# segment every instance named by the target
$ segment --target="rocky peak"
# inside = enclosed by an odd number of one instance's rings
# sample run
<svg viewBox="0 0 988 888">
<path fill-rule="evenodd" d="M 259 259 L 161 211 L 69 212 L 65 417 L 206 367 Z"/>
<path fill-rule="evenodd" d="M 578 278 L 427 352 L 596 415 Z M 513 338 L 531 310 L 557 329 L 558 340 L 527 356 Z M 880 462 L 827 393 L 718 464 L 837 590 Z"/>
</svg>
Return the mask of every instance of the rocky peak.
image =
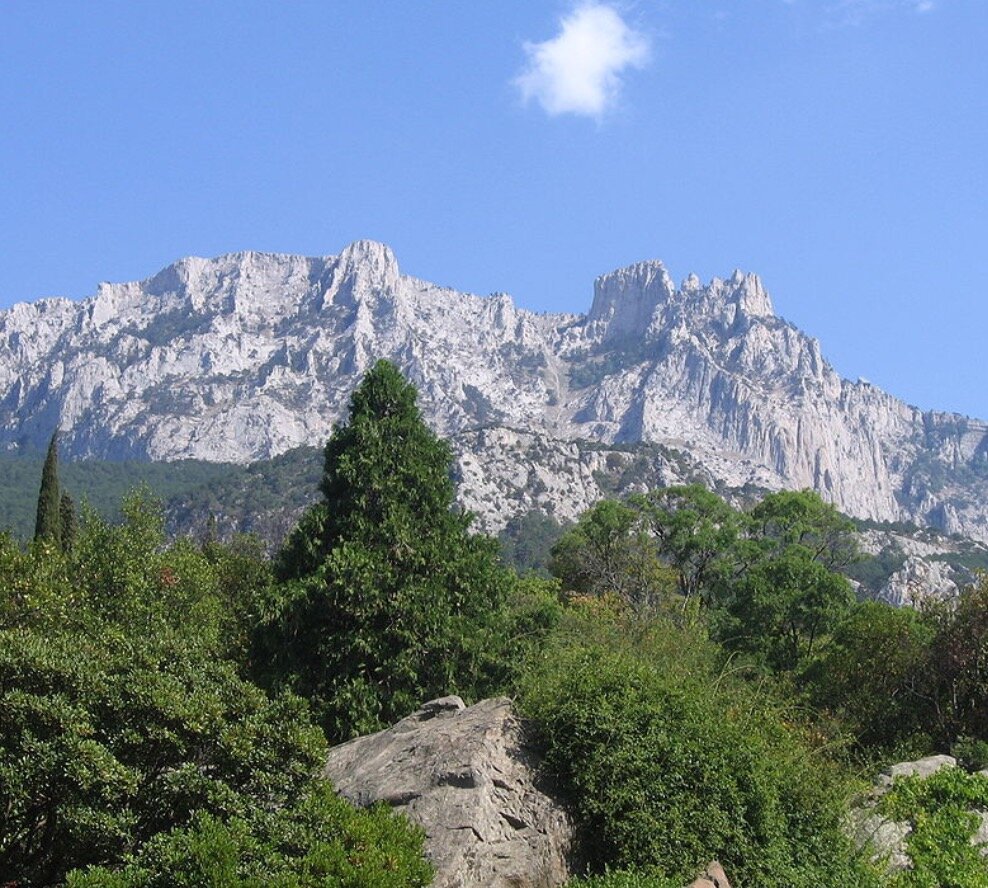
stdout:
<svg viewBox="0 0 988 888">
<path fill-rule="evenodd" d="M 770 317 L 774 315 L 774 309 L 769 295 L 758 276 L 752 273 L 744 273 L 737 269 L 727 283 L 730 288 L 730 297 L 748 316 Z"/>
<path fill-rule="evenodd" d="M 677 291 L 663 263 L 656 260 L 638 263 L 602 276 L 595 281 L 593 302 L 587 319 L 589 324 L 600 330 L 602 341 L 615 340 L 642 334 L 648 327 L 656 308 L 670 300 Z"/>
<path fill-rule="evenodd" d="M 400 273 L 395 255 L 389 247 L 381 243 L 369 240 L 359 240 L 344 248 L 337 258 L 327 290 L 333 294 L 333 302 L 353 306 L 362 301 L 369 300 L 374 301 L 381 296 L 394 296 L 399 289 Z"/>
</svg>

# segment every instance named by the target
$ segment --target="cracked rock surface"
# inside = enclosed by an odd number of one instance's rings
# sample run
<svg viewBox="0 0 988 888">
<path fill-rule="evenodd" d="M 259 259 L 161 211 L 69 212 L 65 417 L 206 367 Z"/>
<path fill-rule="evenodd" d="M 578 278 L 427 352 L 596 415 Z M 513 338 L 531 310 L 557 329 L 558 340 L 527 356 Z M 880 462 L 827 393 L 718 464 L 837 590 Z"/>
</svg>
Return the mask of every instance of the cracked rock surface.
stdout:
<svg viewBox="0 0 988 888">
<path fill-rule="evenodd" d="M 426 852 L 436 869 L 435 888 L 550 888 L 564 884 L 578 868 L 573 857 L 574 830 L 563 808 L 538 784 L 538 761 L 507 698 L 489 699 L 467 708 L 459 697 L 451 696 L 432 701 L 385 731 L 352 740 L 330 750 L 324 773 L 344 797 L 363 807 L 382 800 L 426 830 Z"/>
</svg>

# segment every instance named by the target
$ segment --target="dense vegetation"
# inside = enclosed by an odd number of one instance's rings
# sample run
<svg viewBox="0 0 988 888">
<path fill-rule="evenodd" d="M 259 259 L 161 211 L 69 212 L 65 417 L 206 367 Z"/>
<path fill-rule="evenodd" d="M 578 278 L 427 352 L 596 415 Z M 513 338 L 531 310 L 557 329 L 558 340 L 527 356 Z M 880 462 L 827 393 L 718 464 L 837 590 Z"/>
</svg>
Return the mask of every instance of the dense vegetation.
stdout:
<svg viewBox="0 0 988 888">
<path fill-rule="evenodd" d="M 503 564 L 494 542 L 475 533 L 454 503 L 449 450 L 422 422 L 413 388 L 383 361 L 370 371 L 352 397 L 350 417 L 325 447 L 320 500 L 308 510 L 273 560 L 255 538 L 166 540 L 161 510 L 144 491 L 126 497 L 117 523 L 86 509 L 71 535 L 51 516 L 29 544 L 0 536 L 0 885 L 117 887 L 169 885 L 408 886 L 428 884 L 419 831 L 384 809 L 351 809 L 318 774 L 326 745 L 389 724 L 431 697 L 457 692 L 472 701 L 493 693 L 512 693 L 585 837 L 594 869 L 581 884 L 594 888 L 678 888 L 714 857 L 722 860 L 737 885 L 763 888 L 885 885 L 878 868 L 844 836 L 843 819 L 860 774 L 895 756 L 953 749 L 972 771 L 988 763 L 988 581 L 966 590 L 956 603 L 914 612 L 856 600 L 844 574 L 857 560 L 854 527 L 811 492 L 771 493 L 742 511 L 695 484 L 597 504 L 570 528 L 524 518 L 513 529 L 515 563 L 539 561 L 526 576 Z M 988 806 L 982 779 L 960 772 L 922 785 L 898 784 L 883 805 L 914 823 L 915 868 L 896 885 L 985 885 L 984 863 L 967 845 L 973 825 L 963 806 Z M 41 498 L 50 517 L 56 501 L 50 489 Z"/>
<path fill-rule="evenodd" d="M 105 519 L 119 522 L 121 502 L 128 492 L 139 486 L 146 487 L 163 505 L 169 529 L 182 532 L 199 531 L 207 526 L 210 516 L 216 516 L 224 529 L 254 532 L 266 541 L 280 539 L 291 526 L 292 518 L 312 501 L 320 475 L 320 454 L 317 448 L 305 447 L 246 466 L 190 460 L 170 462 L 110 461 L 91 459 L 65 463 L 58 468 L 63 488 L 70 493 L 77 504 L 84 503 Z M 31 453 L 18 455 L 0 454 L 0 530 L 7 529 L 16 539 L 29 540 L 35 527 L 39 480 L 46 455 Z"/>
</svg>

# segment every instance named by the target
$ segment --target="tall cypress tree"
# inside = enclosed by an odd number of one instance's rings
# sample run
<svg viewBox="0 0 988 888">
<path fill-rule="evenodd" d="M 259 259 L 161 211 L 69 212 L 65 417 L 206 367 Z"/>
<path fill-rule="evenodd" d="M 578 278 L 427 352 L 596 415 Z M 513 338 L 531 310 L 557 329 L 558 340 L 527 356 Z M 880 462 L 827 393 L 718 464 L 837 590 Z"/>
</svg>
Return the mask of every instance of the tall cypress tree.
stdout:
<svg viewBox="0 0 988 888">
<path fill-rule="evenodd" d="M 58 474 L 58 457 L 57 440 L 58 430 L 56 429 L 51 438 L 43 468 L 37 507 L 35 539 L 47 539 L 60 545 L 62 536 L 61 501 Z"/>
<path fill-rule="evenodd" d="M 70 552 L 73 546 L 77 532 L 77 517 L 74 502 L 68 493 L 62 493 L 60 499 L 60 521 L 61 543 L 64 552 Z"/>
</svg>

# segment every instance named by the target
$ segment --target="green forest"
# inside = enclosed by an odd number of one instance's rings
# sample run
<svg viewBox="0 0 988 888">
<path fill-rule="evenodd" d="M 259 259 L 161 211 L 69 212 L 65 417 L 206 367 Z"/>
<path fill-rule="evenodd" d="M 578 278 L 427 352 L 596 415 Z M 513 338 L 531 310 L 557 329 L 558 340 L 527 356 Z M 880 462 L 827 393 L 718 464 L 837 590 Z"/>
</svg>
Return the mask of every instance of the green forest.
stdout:
<svg viewBox="0 0 988 888">
<path fill-rule="evenodd" d="M 59 468 L 56 437 L 46 457 L 19 463 L 35 477 L 34 533 L 0 535 L 0 885 L 135 888 L 139 886 L 331 886 L 397 888 L 430 884 L 421 831 L 385 807 L 354 809 L 319 775 L 327 746 L 386 727 L 432 698 L 459 693 L 467 702 L 509 694 L 544 756 L 547 772 L 587 837 L 593 870 L 573 884 L 589 888 L 679 888 L 717 858 L 740 888 L 988 888 L 988 864 L 969 841 L 977 826 L 967 810 L 988 808 L 988 693 L 988 579 L 973 583 L 952 602 L 905 610 L 857 598 L 846 574 L 861 562 L 855 525 L 810 491 L 770 493 L 743 511 L 698 484 L 601 501 L 565 530 L 522 520 L 506 544 L 472 531 L 471 516 L 456 507 L 450 448 L 423 422 L 415 390 L 388 361 L 371 368 L 351 397 L 349 417 L 327 442 L 309 507 L 274 555 L 251 535 L 220 539 L 211 527 L 195 538 L 168 535 L 161 501 L 145 486 L 124 492 L 109 477 L 101 496 L 118 498 L 112 510 L 93 492 L 82 496 Z M 908 841 L 913 868 L 894 874 L 846 835 L 848 809 L 886 763 L 948 751 L 963 765 L 923 782 L 898 780 L 881 804 L 914 827 Z M 199 485 L 213 469 L 195 463 L 187 483 Z"/>
</svg>

